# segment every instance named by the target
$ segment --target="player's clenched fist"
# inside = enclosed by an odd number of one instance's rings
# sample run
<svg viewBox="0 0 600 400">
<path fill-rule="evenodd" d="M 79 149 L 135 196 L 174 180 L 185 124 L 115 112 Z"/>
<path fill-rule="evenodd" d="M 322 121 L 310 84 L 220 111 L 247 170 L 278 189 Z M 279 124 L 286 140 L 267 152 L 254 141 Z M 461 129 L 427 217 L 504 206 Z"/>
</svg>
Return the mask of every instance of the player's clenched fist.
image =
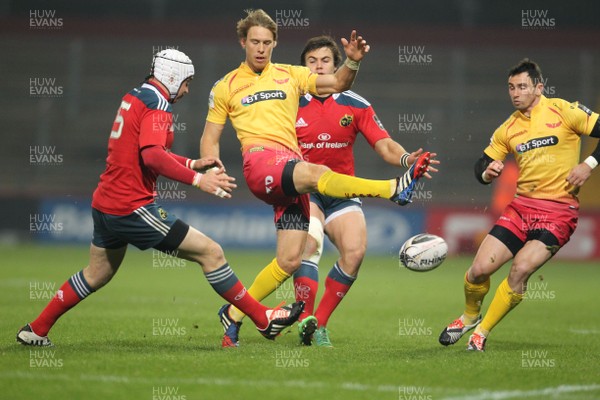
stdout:
<svg viewBox="0 0 600 400">
<path fill-rule="evenodd" d="M 489 182 L 501 175 L 504 165 L 502 161 L 499 161 L 495 160 L 490 163 L 486 169 L 483 174 L 483 179 L 488 182 Z"/>
</svg>

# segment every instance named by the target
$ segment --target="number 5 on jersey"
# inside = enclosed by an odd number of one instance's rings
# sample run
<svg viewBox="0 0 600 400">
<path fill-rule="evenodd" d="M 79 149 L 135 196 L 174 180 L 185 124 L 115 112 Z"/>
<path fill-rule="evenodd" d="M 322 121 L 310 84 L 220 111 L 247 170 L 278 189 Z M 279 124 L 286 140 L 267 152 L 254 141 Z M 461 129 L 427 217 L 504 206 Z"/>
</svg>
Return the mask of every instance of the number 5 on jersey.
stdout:
<svg viewBox="0 0 600 400">
<path fill-rule="evenodd" d="M 122 101 L 115 119 L 113 125 L 113 129 L 111 130 L 110 139 L 118 139 L 121 135 L 122 130 L 124 125 L 124 116 L 122 115 L 122 111 L 128 111 L 131 105 L 132 104 L 125 101 Z"/>
</svg>

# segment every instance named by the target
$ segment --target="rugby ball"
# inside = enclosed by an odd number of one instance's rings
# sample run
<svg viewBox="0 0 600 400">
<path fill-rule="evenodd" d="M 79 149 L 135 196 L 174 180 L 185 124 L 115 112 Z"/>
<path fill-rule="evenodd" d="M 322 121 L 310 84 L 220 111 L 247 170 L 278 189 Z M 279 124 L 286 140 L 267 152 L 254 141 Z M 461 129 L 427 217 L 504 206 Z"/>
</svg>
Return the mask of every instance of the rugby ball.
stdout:
<svg viewBox="0 0 600 400">
<path fill-rule="evenodd" d="M 410 238 L 404 243 L 399 252 L 400 263 L 409 270 L 420 272 L 430 271 L 438 267 L 445 259 L 447 255 L 448 247 L 444 239 L 436 235 L 425 233 L 421 233 Z"/>
</svg>

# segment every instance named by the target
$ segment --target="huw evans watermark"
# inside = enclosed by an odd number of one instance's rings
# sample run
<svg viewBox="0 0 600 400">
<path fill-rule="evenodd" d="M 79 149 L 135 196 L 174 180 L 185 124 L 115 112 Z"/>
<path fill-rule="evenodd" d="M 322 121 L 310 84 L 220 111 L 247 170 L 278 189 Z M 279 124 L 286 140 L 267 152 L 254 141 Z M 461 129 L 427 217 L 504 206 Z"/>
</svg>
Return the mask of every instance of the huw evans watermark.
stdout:
<svg viewBox="0 0 600 400">
<path fill-rule="evenodd" d="M 433 126 L 432 122 L 428 121 L 426 115 L 421 113 L 399 113 L 398 116 L 398 129 L 400 133 L 421 134 L 431 133 L 433 130 Z"/>
<path fill-rule="evenodd" d="M 279 28 L 305 29 L 309 27 L 310 23 L 309 18 L 302 15 L 303 11 L 300 9 L 281 9 L 275 11 L 275 21 Z"/>
<path fill-rule="evenodd" d="M 64 160 L 63 154 L 58 153 L 56 146 L 43 146 L 35 145 L 29 147 L 29 159 L 30 165 L 36 165 L 51 166 L 62 165 Z"/>
<path fill-rule="evenodd" d="M 180 322 L 179 318 L 152 318 L 152 336 L 183 336 L 187 334 L 187 330 L 185 326 L 180 326 Z"/>
<path fill-rule="evenodd" d="M 57 284 L 54 282 L 42 282 L 34 281 L 29 283 L 29 300 L 39 300 L 48 301 L 52 299 L 57 294 L 57 298 L 62 301 L 63 293 L 59 289 L 58 294 L 56 288 Z"/>
<path fill-rule="evenodd" d="M 398 393 L 399 395 L 398 400 L 433 400 L 433 396 L 427 392 L 431 391 L 428 388 L 420 386 L 398 386 Z"/>
<path fill-rule="evenodd" d="M 425 325 L 425 319 L 421 318 L 400 318 L 399 321 L 399 336 L 431 336 L 433 332 L 431 327 Z"/>
<path fill-rule="evenodd" d="M 29 25 L 30 29 L 43 30 L 51 30 L 62 29 L 64 24 L 63 18 L 57 16 L 57 10 L 51 10 L 47 9 L 39 10 L 35 10 L 29 9 Z"/>
<path fill-rule="evenodd" d="M 64 89 L 63 86 L 58 84 L 56 77 L 29 77 L 29 95 L 32 97 L 43 98 L 62 97 L 64 93 Z"/>
<path fill-rule="evenodd" d="M 556 365 L 555 359 L 551 358 L 548 351 L 544 350 L 529 350 L 521 352 L 521 368 L 554 368 Z"/>
<path fill-rule="evenodd" d="M 152 391 L 152 400 L 187 400 L 187 396 L 180 392 L 180 387 L 170 386 L 153 386 Z"/>
<path fill-rule="evenodd" d="M 154 249 L 152 251 L 152 268 L 160 270 L 169 270 L 182 269 L 187 267 L 187 263 L 186 260 L 178 257 L 178 250 L 168 251 L 161 251 Z"/>
<path fill-rule="evenodd" d="M 30 233 L 61 233 L 64 227 L 63 222 L 57 220 L 56 215 L 52 214 L 38 213 L 30 214 L 29 219 L 29 229 Z"/>
<path fill-rule="evenodd" d="M 64 362 L 62 358 L 58 358 L 56 350 L 51 350 L 42 349 L 38 350 L 30 350 L 29 359 L 29 368 L 61 368 L 64 366 Z"/>
<path fill-rule="evenodd" d="M 275 367 L 280 368 L 306 368 L 310 366 L 310 361 L 302 356 L 302 350 L 277 350 L 275 357 Z"/>
<path fill-rule="evenodd" d="M 424 45 L 398 45 L 398 52 L 399 56 L 398 61 L 400 65 L 407 66 L 427 66 L 433 64 L 433 55 L 429 53 Z"/>
<path fill-rule="evenodd" d="M 556 26 L 556 22 L 555 18 L 549 16 L 549 10 L 529 10 L 521 9 L 521 27 L 524 29 L 554 29 Z"/>
</svg>

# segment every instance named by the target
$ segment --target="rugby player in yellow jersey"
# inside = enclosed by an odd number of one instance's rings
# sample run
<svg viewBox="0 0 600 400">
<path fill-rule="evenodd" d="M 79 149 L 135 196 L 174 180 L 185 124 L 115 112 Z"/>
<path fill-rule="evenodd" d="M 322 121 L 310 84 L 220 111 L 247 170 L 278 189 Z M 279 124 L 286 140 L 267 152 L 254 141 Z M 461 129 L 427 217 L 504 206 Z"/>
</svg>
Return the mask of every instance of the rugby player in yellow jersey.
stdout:
<svg viewBox="0 0 600 400">
<path fill-rule="evenodd" d="M 421 151 L 411 159 L 416 160 L 403 177 L 385 180 L 368 180 L 333 172 L 329 167 L 303 162 L 296 135 L 295 125 L 300 96 L 306 93 L 321 95 L 343 92 L 351 87 L 361 61 L 370 48 L 364 39 L 353 31 L 349 40 L 341 39 L 347 57 L 344 65 L 331 75 L 315 75 L 306 67 L 271 63 L 272 52 L 277 43 L 277 24 L 262 10 L 253 10 L 237 24 L 237 32 L 240 43 L 245 52 L 245 61 L 215 84 L 209 96 L 209 110 L 199 149 L 204 156 L 219 156 L 219 143 L 227 118 L 231 121 L 242 147 L 244 175 L 250 189 L 256 197 L 273 206 L 277 231 L 277 245 L 276 258 L 259 273 L 248 292 L 258 299 L 264 299 L 295 272 L 300 266 L 307 236 L 310 214 L 308 193 L 317 192 L 338 198 L 375 197 L 389 199 L 401 205 L 409 203 L 417 180 L 427 172 L 431 155 Z M 238 331 L 244 314 L 232 306 L 225 304 L 218 313 L 225 331 L 222 347 L 238 346 Z M 408 153 L 402 156 L 402 166 L 408 167 Z"/>
<path fill-rule="evenodd" d="M 577 225 L 579 204 L 577 194 L 600 160 L 600 143 L 586 160 L 580 163 L 580 135 L 587 135 L 600 138 L 599 114 L 576 102 L 570 103 L 562 99 L 543 97 L 543 79 L 539 65 L 525 58 L 509 71 L 508 90 L 511 101 L 516 110 L 493 134 L 491 142 L 475 165 L 475 176 L 482 184 L 489 184 L 502 173 L 504 159 L 510 152 L 514 156 L 519 168 L 516 195 L 481 244 L 471 266 L 464 277 L 465 309 L 463 314 L 444 329 L 439 338 L 440 343 L 447 346 L 456 343 L 468 330 L 475 329 L 468 342 L 467 350 L 484 351 L 486 340 L 491 330 L 523 299 L 529 277 L 552 257 L 569 240 Z M 481 317 L 481 304 L 490 287 L 490 276 L 512 258 L 512 263 L 508 276 L 500 284 L 484 318 Z"/>
</svg>

